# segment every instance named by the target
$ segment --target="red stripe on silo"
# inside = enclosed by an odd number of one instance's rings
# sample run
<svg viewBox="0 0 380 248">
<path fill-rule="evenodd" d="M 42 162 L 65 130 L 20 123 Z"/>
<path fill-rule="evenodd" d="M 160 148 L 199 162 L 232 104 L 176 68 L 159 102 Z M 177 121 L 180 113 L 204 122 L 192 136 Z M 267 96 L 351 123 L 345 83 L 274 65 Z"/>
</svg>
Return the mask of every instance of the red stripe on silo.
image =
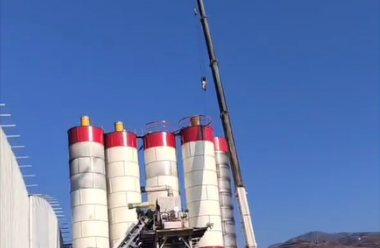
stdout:
<svg viewBox="0 0 380 248">
<path fill-rule="evenodd" d="M 214 137 L 213 128 L 209 126 L 191 126 L 181 130 L 181 143 L 183 144 L 194 141 L 207 141 L 214 142 Z"/>
<path fill-rule="evenodd" d="M 103 136 L 104 132 L 102 128 L 90 126 L 78 126 L 72 128 L 68 130 L 68 135 L 69 145 L 71 145 L 80 142 L 87 142 L 91 141 L 92 142 L 96 142 L 102 144 L 104 144 L 104 140 Z"/>
<path fill-rule="evenodd" d="M 226 139 L 222 137 L 215 137 L 214 140 L 215 151 L 219 151 L 228 152 L 229 148 L 228 150 L 228 145 Z"/>
<path fill-rule="evenodd" d="M 176 146 L 175 136 L 173 133 L 167 132 L 155 132 L 153 133 L 149 133 L 145 135 L 144 140 L 144 149 L 152 148 L 153 147 L 166 146 L 175 148 Z"/>
<path fill-rule="evenodd" d="M 135 133 L 123 131 L 121 132 L 113 132 L 105 134 L 105 148 L 122 147 L 132 147 L 137 149 L 138 147 L 137 136 Z"/>
</svg>

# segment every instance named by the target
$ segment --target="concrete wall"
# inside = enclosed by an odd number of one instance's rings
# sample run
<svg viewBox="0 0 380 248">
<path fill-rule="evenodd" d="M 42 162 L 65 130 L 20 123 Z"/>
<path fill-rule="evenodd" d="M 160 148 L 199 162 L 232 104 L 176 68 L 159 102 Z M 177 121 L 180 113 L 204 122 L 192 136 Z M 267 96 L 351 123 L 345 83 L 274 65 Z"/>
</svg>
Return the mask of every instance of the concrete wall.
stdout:
<svg viewBox="0 0 380 248">
<path fill-rule="evenodd" d="M 42 198 L 35 196 L 29 197 L 20 169 L 10 146 L 2 129 L 0 127 L 0 248 L 14 248 L 18 247 L 27 248 L 61 248 L 60 239 L 60 233 L 57 218 L 49 204 Z"/>
<path fill-rule="evenodd" d="M 42 247 L 51 248 L 58 248 L 62 247 L 62 243 L 58 220 L 51 206 L 44 198 L 37 196 L 29 196 L 30 224 L 30 244 L 29 248 L 38 248 Z"/>
<path fill-rule="evenodd" d="M 0 128 L 0 248 L 29 247 L 29 204 L 28 193 L 25 186 L 23 178 L 14 155 L 2 129 Z"/>
</svg>

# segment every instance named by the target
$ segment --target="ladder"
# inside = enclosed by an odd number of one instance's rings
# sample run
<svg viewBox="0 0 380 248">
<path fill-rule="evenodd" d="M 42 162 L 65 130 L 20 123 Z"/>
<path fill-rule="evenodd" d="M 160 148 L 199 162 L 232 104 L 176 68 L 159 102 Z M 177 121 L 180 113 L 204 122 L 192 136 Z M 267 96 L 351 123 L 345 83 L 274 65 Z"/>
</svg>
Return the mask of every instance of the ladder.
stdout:
<svg viewBox="0 0 380 248">
<path fill-rule="evenodd" d="M 121 242 L 115 245 L 114 248 L 138 248 L 141 246 L 141 242 L 139 239 L 139 235 L 146 225 L 150 223 L 153 219 L 149 218 L 145 216 L 141 216 L 143 217 L 140 217 L 138 222 L 137 224 L 133 224 L 128 230 L 125 237 L 121 241 Z"/>
</svg>

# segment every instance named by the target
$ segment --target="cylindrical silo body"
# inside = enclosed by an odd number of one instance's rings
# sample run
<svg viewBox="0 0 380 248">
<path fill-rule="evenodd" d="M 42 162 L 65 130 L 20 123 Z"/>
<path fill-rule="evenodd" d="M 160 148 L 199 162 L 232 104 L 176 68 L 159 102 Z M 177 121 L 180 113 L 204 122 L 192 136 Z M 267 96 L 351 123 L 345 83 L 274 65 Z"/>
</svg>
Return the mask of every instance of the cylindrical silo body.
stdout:
<svg viewBox="0 0 380 248">
<path fill-rule="evenodd" d="M 210 223 L 214 226 L 206 232 L 199 242 L 199 247 L 224 247 L 221 219 L 216 164 L 215 160 L 214 139 L 213 129 L 207 120 L 203 120 L 202 116 L 190 117 L 190 124 L 182 123 L 180 132 L 182 145 L 182 154 L 184 170 L 184 181 L 189 219 L 189 223 L 191 227 L 203 227 Z"/>
<path fill-rule="evenodd" d="M 173 193 L 173 196 L 179 196 L 179 182 L 177 166 L 176 147 L 175 134 L 170 129 L 170 124 L 164 121 L 160 122 L 153 122 L 146 124 L 146 128 L 147 132 L 144 137 L 144 151 L 146 182 L 146 188 L 152 188 L 160 186 L 166 186 L 170 187 Z M 148 201 L 152 202 L 156 201 L 158 197 L 164 197 L 168 196 L 168 191 L 148 191 L 147 194 Z"/>
<path fill-rule="evenodd" d="M 214 141 L 215 149 L 215 156 L 218 179 L 219 194 L 222 223 L 223 236 L 225 248 L 237 248 L 237 244 L 235 222 L 233 208 L 233 204 L 231 186 L 231 175 L 229 161 L 229 157 L 228 146 L 226 140 L 222 137 L 215 137 Z"/>
<path fill-rule="evenodd" d="M 97 248 L 109 248 L 109 234 L 108 219 L 107 196 L 104 154 L 103 131 L 101 128 L 91 126 L 88 117 L 82 117 L 82 121 L 81 126 L 75 127 L 68 130 L 69 142 L 70 171 L 71 189 L 72 223 L 73 248 L 86 248 L 90 247 Z"/>
<path fill-rule="evenodd" d="M 141 202 L 140 182 L 140 176 L 138 160 L 138 146 L 137 137 L 134 133 L 125 131 L 122 123 L 118 122 L 115 126 L 115 132 L 107 133 L 105 136 L 106 160 L 106 165 L 108 189 L 109 226 L 110 230 L 110 235 L 111 247 L 122 238 L 124 238 L 127 230 L 133 223 L 137 223 L 137 214 L 135 209 L 128 209 L 128 203 L 137 203 Z"/>
</svg>

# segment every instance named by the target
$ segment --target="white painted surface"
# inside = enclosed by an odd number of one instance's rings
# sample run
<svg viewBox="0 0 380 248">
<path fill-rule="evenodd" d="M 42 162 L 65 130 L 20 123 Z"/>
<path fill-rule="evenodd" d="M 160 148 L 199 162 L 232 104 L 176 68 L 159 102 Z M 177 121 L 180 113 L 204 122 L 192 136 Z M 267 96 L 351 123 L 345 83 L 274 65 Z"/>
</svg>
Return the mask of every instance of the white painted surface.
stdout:
<svg viewBox="0 0 380 248">
<path fill-rule="evenodd" d="M 178 197 L 179 193 L 179 180 L 178 175 L 177 164 L 176 149 L 172 147 L 164 146 L 159 146 L 146 149 L 144 153 L 146 177 L 146 187 L 152 187 L 168 185 L 173 189 L 173 195 Z M 161 191 L 159 192 L 147 192 L 148 201 L 155 202 L 157 198 L 169 196 L 167 191 Z"/>
<path fill-rule="evenodd" d="M 247 196 L 247 193 L 244 187 L 237 187 L 237 194 L 239 207 L 241 212 L 242 216 L 243 229 L 246 242 L 246 247 L 249 248 L 257 248 L 257 244 L 253 226 L 251 218 Z"/>
<path fill-rule="evenodd" d="M 0 128 L 0 248 L 29 247 L 29 202 L 28 195 L 23 178 L 14 155 L 2 129 Z"/>
<path fill-rule="evenodd" d="M 73 248 L 109 248 L 109 234 L 108 217 L 107 198 L 105 170 L 104 151 L 104 146 L 95 142 L 79 142 L 70 146 L 70 168 L 71 190 L 72 224 Z"/>
<path fill-rule="evenodd" d="M 0 248 L 11 248 L 15 247 L 30 248 L 61 248 L 60 237 L 60 233 L 56 216 L 46 201 L 37 201 L 35 197 L 28 197 L 28 193 L 20 169 L 10 146 L 2 129 L 0 127 Z"/>
<path fill-rule="evenodd" d="M 128 147 L 114 147 L 106 150 L 106 164 L 108 187 L 109 224 L 110 232 L 111 247 L 121 239 L 125 237 L 125 234 L 128 229 L 133 223 L 137 223 L 137 216 L 136 209 L 128 209 L 128 203 L 137 203 L 141 202 L 140 181 L 140 176 L 138 160 L 138 152 L 136 148 Z"/>
<path fill-rule="evenodd" d="M 189 142 L 182 145 L 182 153 L 185 178 L 185 187 L 187 202 L 187 207 L 189 211 L 189 224 L 193 227 L 204 227 L 209 223 L 213 223 L 213 228 L 207 231 L 201 240 L 200 239 L 199 247 L 216 246 L 224 247 L 220 207 L 217 175 L 214 146 L 213 142 L 205 141 L 196 141 L 194 142 Z"/>
<path fill-rule="evenodd" d="M 30 220 L 29 224 L 30 228 L 30 244 L 29 248 L 60 248 L 62 245 L 61 241 L 61 237 L 58 220 L 51 206 L 44 198 L 37 196 L 29 196 L 29 200 Z"/>
</svg>

